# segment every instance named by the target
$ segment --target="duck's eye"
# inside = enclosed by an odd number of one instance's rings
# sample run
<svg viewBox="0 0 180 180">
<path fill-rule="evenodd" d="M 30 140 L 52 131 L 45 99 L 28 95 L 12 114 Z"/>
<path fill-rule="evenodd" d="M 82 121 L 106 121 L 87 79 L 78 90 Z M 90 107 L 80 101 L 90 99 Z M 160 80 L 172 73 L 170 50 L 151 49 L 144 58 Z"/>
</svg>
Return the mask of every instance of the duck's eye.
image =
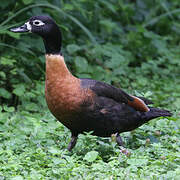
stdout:
<svg viewBox="0 0 180 180">
<path fill-rule="evenodd" d="M 45 24 L 45 23 L 39 20 L 34 20 L 33 23 L 33 25 L 37 26 L 41 26 Z"/>
</svg>

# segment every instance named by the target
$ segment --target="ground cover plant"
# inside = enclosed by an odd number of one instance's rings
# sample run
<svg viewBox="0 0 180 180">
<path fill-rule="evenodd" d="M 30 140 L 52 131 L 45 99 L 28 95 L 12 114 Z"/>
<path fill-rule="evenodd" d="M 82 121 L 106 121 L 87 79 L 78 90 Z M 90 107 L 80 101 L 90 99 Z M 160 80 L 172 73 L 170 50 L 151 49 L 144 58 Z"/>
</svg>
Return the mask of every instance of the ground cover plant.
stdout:
<svg viewBox="0 0 180 180">
<path fill-rule="evenodd" d="M 108 1 L 102 0 L 52 1 L 22 0 L 15 3 L 10 1 L 3 1 L 0 6 L 1 11 L 0 24 L 0 140 L 0 179 L 12 179 L 16 180 L 27 179 L 180 179 L 180 93 L 180 43 L 180 10 L 178 0 L 168 1 L 149 1 L 138 0 L 134 1 L 112 0 Z M 154 102 L 153 106 L 169 109 L 173 112 L 173 117 L 167 118 L 160 118 L 153 120 L 132 132 L 123 133 L 122 137 L 126 148 L 130 152 L 129 156 L 123 155 L 114 141 L 108 138 L 101 138 L 93 136 L 89 133 L 85 135 L 80 135 L 77 145 L 72 152 L 67 152 L 66 147 L 70 139 L 70 132 L 51 115 L 46 105 L 44 95 L 44 87 L 45 65 L 43 42 L 35 36 L 14 34 L 8 31 L 9 27 L 22 24 L 30 17 L 38 14 L 48 14 L 56 20 L 62 31 L 63 37 L 63 47 L 62 51 L 66 61 L 73 74 L 79 77 L 91 78 L 107 82 L 123 89 L 132 94 L 145 96 Z"/>
</svg>

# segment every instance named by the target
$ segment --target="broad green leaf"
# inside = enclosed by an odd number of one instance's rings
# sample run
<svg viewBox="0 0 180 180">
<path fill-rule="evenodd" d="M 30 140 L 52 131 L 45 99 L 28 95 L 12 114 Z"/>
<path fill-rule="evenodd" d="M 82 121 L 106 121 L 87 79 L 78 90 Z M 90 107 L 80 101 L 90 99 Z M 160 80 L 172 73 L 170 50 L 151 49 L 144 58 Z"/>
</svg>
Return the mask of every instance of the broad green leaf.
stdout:
<svg viewBox="0 0 180 180">
<path fill-rule="evenodd" d="M 18 176 L 11 177 L 10 180 L 24 180 L 23 176 L 18 175 Z"/>
<path fill-rule="evenodd" d="M 108 19 L 104 20 L 101 20 L 100 23 L 101 24 L 105 27 L 108 32 L 111 33 L 114 28 L 116 28 L 117 25 L 113 22 L 110 20 L 106 20 Z"/>
<path fill-rule="evenodd" d="M 89 71 L 88 70 L 88 63 L 86 59 L 82 57 L 79 57 L 79 56 L 75 58 L 75 65 L 77 72 L 81 73 Z"/>
<path fill-rule="evenodd" d="M 22 84 L 18 84 L 20 85 L 16 85 L 15 90 L 14 88 L 13 93 L 17 95 L 18 96 L 23 96 L 25 92 L 25 86 Z"/>
<path fill-rule="evenodd" d="M 2 0 L 1 0 L 1 4 L 0 7 L 3 9 L 7 7 L 11 2 L 12 1 Z"/>
<path fill-rule="evenodd" d="M 75 44 L 71 44 L 67 46 L 67 50 L 69 54 L 72 54 L 76 52 L 81 49 L 81 47 Z"/>
<path fill-rule="evenodd" d="M 11 94 L 5 89 L 4 88 L 0 88 L 0 96 L 4 97 L 2 98 L 10 99 L 11 98 Z"/>
<path fill-rule="evenodd" d="M 61 154 L 61 152 L 58 148 L 52 147 L 51 146 L 48 150 L 50 153 L 55 154 Z"/>
<path fill-rule="evenodd" d="M 122 63 L 123 65 L 123 61 L 125 64 L 125 59 L 122 55 L 118 54 L 112 54 L 112 58 L 111 59 L 106 61 L 105 65 L 107 66 L 105 67 L 112 68 L 118 68 Z"/>
<path fill-rule="evenodd" d="M 52 160 L 53 160 L 53 162 L 55 165 L 60 164 L 67 164 L 67 161 L 64 159 L 54 157 Z M 49 151 L 49 152 L 53 153 L 54 151 L 53 152 Z"/>
<path fill-rule="evenodd" d="M 39 107 L 37 104 L 33 103 L 28 103 L 25 105 L 25 109 L 31 111 L 38 111 Z"/>
<path fill-rule="evenodd" d="M 15 110 L 15 108 L 13 107 L 9 107 L 5 105 L 4 107 L 3 105 L 3 109 L 7 112 L 14 112 Z"/>
<path fill-rule="evenodd" d="M 13 65 L 16 61 L 16 60 L 9 58 L 5 57 L 1 57 L 0 62 L 0 64 L 5 65 Z"/>
<path fill-rule="evenodd" d="M 32 3 L 34 0 L 22 0 L 25 5 Z"/>
<path fill-rule="evenodd" d="M 70 4 L 66 3 L 63 7 L 64 10 L 69 10 L 70 11 L 74 9 L 74 6 Z"/>
<path fill-rule="evenodd" d="M 143 167 L 141 166 L 147 165 L 148 161 L 148 159 L 141 159 L 135 158 L 137 159 L 128 159 L 127 162 L 129 165 L 133 165 Z"/>
<path fill-rule="evenodd" d="M 6 74 L 2 71 L 0 71 L 0 75 L 2 78 L 6 78 Z"/>
<path fill-rule="evenodd" d="M 98 152 L 96 151 L 91 151 L 87 153 L 83 159 L 89 162 L 92 162 L 96 160 L 98 156 Z"/>
<path fill-rule="evenodd" d="M 116 13 L 116 6 L 114 6 L 114 4 L 105 0 L 100 0 L 102 1 L 98 1 L 103 4 L 114 13 Z"/>
</svg>

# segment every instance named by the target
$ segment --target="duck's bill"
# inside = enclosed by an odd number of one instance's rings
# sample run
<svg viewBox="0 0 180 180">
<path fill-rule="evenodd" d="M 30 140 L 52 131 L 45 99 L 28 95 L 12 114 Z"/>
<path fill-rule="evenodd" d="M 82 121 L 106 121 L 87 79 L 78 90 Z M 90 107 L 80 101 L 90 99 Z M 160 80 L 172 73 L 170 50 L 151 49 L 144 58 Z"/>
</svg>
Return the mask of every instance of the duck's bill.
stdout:
<svg viewBox="0 0 180 180">
<path fill-rule="evenodd" d="M 26 24 L 23 25 L 19 27 L 9 29 L 11 30 L 10 31 L 17 33 L 29 32 L 31 30 L 28 29 Z"/>
</svg>

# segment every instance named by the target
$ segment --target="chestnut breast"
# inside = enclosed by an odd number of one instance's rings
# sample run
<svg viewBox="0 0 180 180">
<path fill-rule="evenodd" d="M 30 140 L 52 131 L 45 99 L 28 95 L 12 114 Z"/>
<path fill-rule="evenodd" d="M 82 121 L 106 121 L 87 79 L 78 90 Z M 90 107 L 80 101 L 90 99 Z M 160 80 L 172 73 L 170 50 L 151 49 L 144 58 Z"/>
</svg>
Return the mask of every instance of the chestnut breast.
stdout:
<svg viewBox="0 0 180 180">
<path fill-rule="evenodd" d="M 92 91 L 89 89 L 82 89 L 80 85 L 80 80 L 72 75 L 67 68 L 63 57 L 59 55 L 46 55 L 46 75 L 45 90 L 45 94 L 48 107 L 54 116 L 65 125 L 68 127 L 72 118 L 68 118 L 81 111 L 82 106 L 81 106 L 85 101 L 89 101 L 93 102 L 92 100 L 94 95 Z M 68 119 L 68 122 L 66 122 L 67 120 Z"/>
</svg>

